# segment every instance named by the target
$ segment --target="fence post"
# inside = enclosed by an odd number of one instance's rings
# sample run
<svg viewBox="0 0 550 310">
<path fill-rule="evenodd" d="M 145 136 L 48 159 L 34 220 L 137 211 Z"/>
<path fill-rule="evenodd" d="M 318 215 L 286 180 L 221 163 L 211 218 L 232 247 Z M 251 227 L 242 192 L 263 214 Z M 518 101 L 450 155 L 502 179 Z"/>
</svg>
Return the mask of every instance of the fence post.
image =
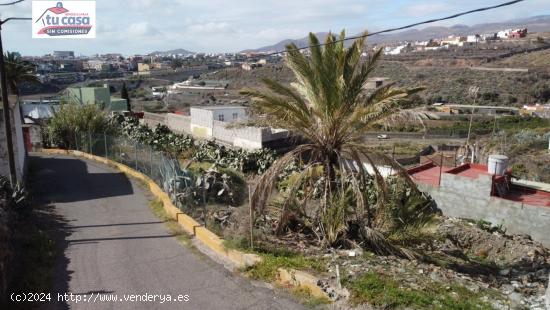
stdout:
<svg viewBox="0 0 550 310">
<path fill-rule="evenodd" d="M 75 130 L 74 134 L 75 142 L 75 150 L 78 150 L 78 142 L 77 133 Z"/>
<path fill-rule="evenodd" d="M 249 206 L 250 226 L 250 249 L 252 249 L 254 248 L 253 243 L 253 238 L 254 218 L 254 214 L 251 202 L 252 202 L 252 193 L 250 184 L 248 184 L 248 190 L 249 202 Z"/>
<path fill-rule="evenodd" d="M 89 140 L 89 153 L 93 155 L 92 142 L 91 136 L 91 132 L 88 132 Z"/>
<path fill-rule="evenodd" d="M 105 157 L 108 158 L 108 154 L 107 143 L 106 134 L 104 131 L 104 143 L 105 153 Z"/>
<path fill-rule="evenodd" d="M 174 202 L 177 208 L 179 209 L 178 202 L 176 186 L 176 180 L 177 176 L 175 167 L 175 163 L 173 167 L 172 165 L 173 171 L 173 188 Z"/>
<path fill-rule="evenodd" d="M 135 170 L 138 171 L 138 166 L 137 151 L 137 143 L 138 142 L 134 143 L 134 152 L 135 166 Z"/>
<path fill-rule="evenodd" d="M 150 177 L 153 178 L 153 153 L 152 148 L 153 147 L 149 146 L 150 158 Z"/>
</svg>

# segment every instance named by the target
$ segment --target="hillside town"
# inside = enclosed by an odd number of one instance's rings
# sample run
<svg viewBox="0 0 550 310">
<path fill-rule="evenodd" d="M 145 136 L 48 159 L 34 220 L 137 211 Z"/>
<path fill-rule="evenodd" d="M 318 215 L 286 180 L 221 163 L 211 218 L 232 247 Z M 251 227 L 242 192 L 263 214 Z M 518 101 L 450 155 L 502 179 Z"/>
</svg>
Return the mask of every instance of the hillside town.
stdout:
<svg viewBox="0 0 550 310">
<path fill-rule="evenodd" d="M 515 1 L 434 19 L 422 5 L 423 18 L 414 14 L 416 6 L 404 11 L 415 24 L 373 32 L 311 32 L 302 39 L 272 39 L 212 53 L 218 41 L 202 38 L 186 46 L 172 30 L 169 18 L 186 16 L 174 8 L 193 10 L 205 4 L 178 3 L 165 10 L 143 3 L 128 5 L 90 1 L 22 2 L 7 3 L 34 17 L 29 38 L 4 37 L 13 29 L 2 27 L 0 41 L 0 83 L 2 102 L 0 128 L 0 309 L 527 309 L 550 310 L 550 15 L 517 16 L 510 20 L 488 15 L 501 9 L 513 15 L 515 6 L 528 6 L 528 2 Z M 143 18 L 141 5 L 154 12 L 144 19 L 155 22 L 155 28 L 144 22 L 127 26 L 129 39 L 96 26 L 95 14 L 116 25 L 109 10 L 128 10 L 129 16 Z M 198 33 L 209 29 L 224 36 L 223 46 L 233 46 L 236 36 L 245 36 L 246 30 L 225 30 L 226 23 L 195 25 L 198 21 L 185 17 L 186 28 Z M 234 4 L 245 11 L 265 9 L 254 4 Z M 482 24 L 463 18 L 472 14 L 489 19 Z M 54 36 L 78 43 L 49 44 Z M 470 24 L 444 27 L 446 20 Z M 228 19 L 241 11 L 221 12 Z M 108 33 L 113 37 L 104 42 L 101 36 Z M 0 18 L 0 26 L 11 19 Z"/>
<path fill-rule="evenodd" d="M 389 55 L 398 55 L 402 53 L 414 52 L 431 51 L 442 49 L 447 49 L 451 47 L 458 47 L 471 46 L 481 44 L 488 44 L 497 41 L 512 41 L 527 37 L 528 32 L 527 28 L 522 29 L 511 29 L 501 30 L 497 32 L 488 34 L 474 34 L 463 36 L 455 35 L 451 35 L 445 38 L 434 38 L 426 41 L 404 42 L 400 42 L 395 45 L 384 46 L 384 54 Z"/>
</svg>

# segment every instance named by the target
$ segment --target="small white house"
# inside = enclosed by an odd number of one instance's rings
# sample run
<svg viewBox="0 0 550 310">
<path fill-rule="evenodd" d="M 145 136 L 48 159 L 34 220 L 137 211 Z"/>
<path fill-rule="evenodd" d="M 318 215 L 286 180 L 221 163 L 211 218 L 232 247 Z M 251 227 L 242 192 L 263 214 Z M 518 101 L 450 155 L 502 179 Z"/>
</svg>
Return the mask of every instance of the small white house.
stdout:
<svg viewBox="0 0 550 310">
<path fill-rule="evenodd" d="M 209 138 L 213 136 L 213 132 L 212 132 L 215 122 L 231 122 L 241 120 L 245 120 L 248 118 L 245 107 L 239 106 L 213 106 L 209 107 L 191 107 L 190 111 L 191 117 L 191 130 L 194 135 L 201 137 Z"/>
<path fill-rule="evenodd" d="M 247 120 L 249 117 L 245 107 L 239 106 L 212 106 L 210 107 L 191 107 L 190 112 L 190 133 L 195 137 L 207 139 L 212 139 L 236 147 L 247 149 L 260 149 L 269 144 L 278 143 L 278 141 L 287 139 L 289 135 L 288 131 L 280 129 L 241 126 L 234 128 L 228 127 L 229 123 Z"/>
</svg>

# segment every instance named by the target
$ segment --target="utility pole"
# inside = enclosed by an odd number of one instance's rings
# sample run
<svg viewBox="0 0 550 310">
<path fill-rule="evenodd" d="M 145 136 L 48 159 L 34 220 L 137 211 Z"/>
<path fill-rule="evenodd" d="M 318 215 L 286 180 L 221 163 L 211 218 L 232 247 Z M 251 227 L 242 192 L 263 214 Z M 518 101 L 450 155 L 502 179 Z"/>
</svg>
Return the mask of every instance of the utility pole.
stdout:
<svg viewBox="0 0 550 310">
<path fill-rule="evenodd" d="M 4 55 L 1 35 L 2 25 L 10 20 L 31 20 L 31 18 L 8 18 L 4 20 L 0 20 L 0 82 L 3 110 L 4 122 L 5 126 L 6 142 L 8 157 L 9 168 L 10 172 L 10 182 L 13 188 L 17 181 L 15 165 L 15 161 L 13 144 L 11 127 L 11 123 L 10 108 L 8 100 L 7 79 L 5 66 L 4 59 Z"/>
</svg>

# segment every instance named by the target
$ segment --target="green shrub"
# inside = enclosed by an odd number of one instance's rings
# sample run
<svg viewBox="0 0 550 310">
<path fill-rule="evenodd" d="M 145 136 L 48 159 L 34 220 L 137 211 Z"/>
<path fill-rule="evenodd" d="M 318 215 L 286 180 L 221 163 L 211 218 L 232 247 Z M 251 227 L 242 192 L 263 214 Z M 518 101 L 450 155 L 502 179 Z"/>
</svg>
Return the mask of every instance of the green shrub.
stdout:
<svg viewBox="0 0 550 310">
<path fill-rule="evenodd" d="M 64 148 L 74 148 L 76 144 L 77 135 L 92 133 L 109 133 L 113 130 L 106 113 L 101 110 L 97 105 L 93 104 L 77 105 L 79 104 L 62 104 L 58 111 L 54 112 L 54 116 L 50 120 L 48 124 L 48 132 L 50 141 L 57 146 Z"/>
<path fill-rule="evenodd" d="M 448 288 L 440 284 L 434 283 L 420 283 L 424 289 L 404 289 L 399 282 L 381 274 L 369 272 L 355 280 L 349 281 L 349 280 L 344 283 L 351 293 L 351 302 L 356 305 L 367 303 L 374 306 L 389 309 L 454 309 L 458 310 L 467 309 L 493 309 L 489 304 L 481 300 L 482 294 L 478 293 L 474 293 L 463 287 L 455 284 L 448 285 Z"/>
</svg>

